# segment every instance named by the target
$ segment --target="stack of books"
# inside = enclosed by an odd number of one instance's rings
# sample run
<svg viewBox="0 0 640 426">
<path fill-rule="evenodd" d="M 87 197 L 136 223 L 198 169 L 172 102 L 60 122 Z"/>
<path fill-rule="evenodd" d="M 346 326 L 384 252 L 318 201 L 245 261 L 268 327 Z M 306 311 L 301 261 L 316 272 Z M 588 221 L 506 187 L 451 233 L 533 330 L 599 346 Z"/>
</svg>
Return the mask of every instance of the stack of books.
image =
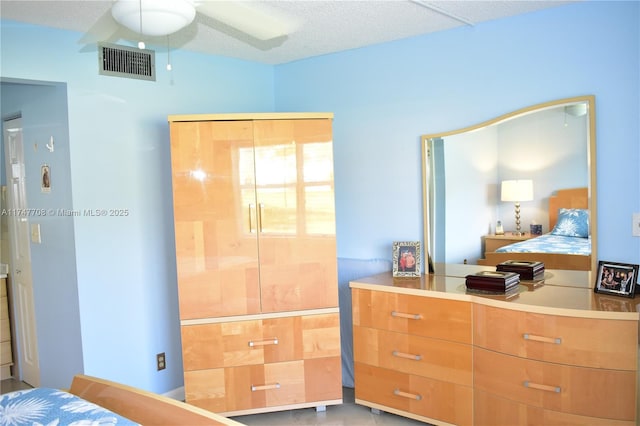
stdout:
<svg viewBox="0 0 640 426">
<path fill-rule="evenodd" d="M 519 274 L 522 280 L 537 280 L 543 278 L 545 269 L 544 263 L 537 261 L 515 260 L 508 260 L 497 265 L 497 271 L 510 272 L 514 272 Z"/>
<path fill-rule="evenodd" d="M 477 273 L 468 275 L 466 277 L 466 285 L 467 289 L 488 291 L 504 293 L 509 292 L 517 288 L 520 281 L 520 277 L 519 273 L 499 271 L 482 271 Z"/>
</svg>

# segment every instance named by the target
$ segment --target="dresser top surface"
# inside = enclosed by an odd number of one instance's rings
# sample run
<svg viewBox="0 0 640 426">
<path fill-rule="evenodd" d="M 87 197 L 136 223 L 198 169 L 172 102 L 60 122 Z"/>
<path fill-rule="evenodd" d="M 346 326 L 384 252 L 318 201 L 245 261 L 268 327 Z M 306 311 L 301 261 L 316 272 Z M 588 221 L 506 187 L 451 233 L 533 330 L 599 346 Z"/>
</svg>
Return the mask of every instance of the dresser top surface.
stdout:
<svg viewBox="0 0 640 426">
<path fill-rule="evenodd" d="M 596 318 L 627 320 L 640 320 L 640 297 L 628 298 L 595 293 L 593 289 L 596 275 L 589 271 L 546 270 L 543 279 L 532 281 L 521 280 L 516 291 L 511 291 L 506 294 L 467 290 L 465 283 L 465 276 L 481 271 L 494 270 L 496 267 L 473 265 L 435 264 L 434 273 L 413 278 L 393 278 L 391 271 L 351 281 L 350 287 L 465 301 L 472 301 L 483 304 L 517 310 L 548 314 Z"/>
</svg>

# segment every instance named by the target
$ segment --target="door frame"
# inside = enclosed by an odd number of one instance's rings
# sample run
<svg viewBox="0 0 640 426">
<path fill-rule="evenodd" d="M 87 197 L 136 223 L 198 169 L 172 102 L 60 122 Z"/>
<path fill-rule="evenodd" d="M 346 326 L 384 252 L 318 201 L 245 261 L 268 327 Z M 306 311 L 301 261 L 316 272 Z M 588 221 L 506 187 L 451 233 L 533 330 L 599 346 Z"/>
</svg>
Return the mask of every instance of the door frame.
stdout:
<svg viewBox="0 0 640 426">
<path fill-rule="evenodd" d="M 10 318 L 13 336 L 14 365 L 12 373 L 14 377 L 33 386 L 39 386 L 41 377 L 39 363 L 38 343 L 35 312 L 35 303 L 33 295 L 33 281 L 30 248 L 29 232 L 24 233 L 25 240 L 21 243 L 27 253 L 27 261 L 17 269 L 18 262 L 16 250 L 18 235 L 17 231 L 19 219 L 25 220 L 28 227 L 28 219 L 20 215 L 7 214 L 8 228 L 10 271 L 9 279 L 10 299 L 13 307 L 10 311 Z M 2 119 L 4 154 L 4 163 L 6 167 L 7 191 L 6 191 L 8 212 L 18 209 L 28 209 L 24 176 L 24 142 L 21 135 L 17 142 L 20 146 L 17 160 L 21 171 L 20 189 L 22 202 L 20 206 L 14 206 L 14 188 L 12 184 L 12 169 L 9 146 L 10 140 L 6 126 L 17 120 L 16 126 L 22 136 L 22 119 L 21 115 L 18 115 Z M 29 280 L 26 291 L 20 286 L 18 278 Z"/>
</svg>

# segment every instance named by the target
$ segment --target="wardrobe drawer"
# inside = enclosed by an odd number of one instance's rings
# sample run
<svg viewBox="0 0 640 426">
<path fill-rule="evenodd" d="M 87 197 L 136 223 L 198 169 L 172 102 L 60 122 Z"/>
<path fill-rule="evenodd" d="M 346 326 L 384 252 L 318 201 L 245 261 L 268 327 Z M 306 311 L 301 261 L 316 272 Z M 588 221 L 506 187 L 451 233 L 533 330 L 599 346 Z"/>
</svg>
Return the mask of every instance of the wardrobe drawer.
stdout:
<svg viewBox="0 0 640 426">
<path fill-rule="evenodd" d="M 454 383 L 470 386 L 472 385 L 472 349 L 471 345 L 369 328 L 361 327 L 354 327 L 353 337 L 354 347 L 354 359 L 359 362 L 370 365 L 440 380 L 450 381 Z"/>
<path fill-rule="evenodd" d="M 472 308 L 469 302 L 419 296 L 358 289 L 352 289 L 353 325 L 399 332 L 465 343 L 471 343 L 472 329 Z"/>
<path fill-rule="evenodd" d="M 536 407 L 579 415 L 629 421 L 635 419 L 636 405 L 635 397 L 636 373 L 632 371 L 609 370 L 570 366 L 526 359 L 481 349 L 474 348 L 474 385 L 476 389 L 492 393 L 498 396 Z"/>
<path fill-rule="evenodd" d="M 340 356 L 340 344 L 339 313 L 287 317 L 182 326 L 183 367 L 185 371 L 277 362 Z"/>
<path fill-rule="evenodd" d="M 488 349 L 532 359 L 582 366 L 623 370 L 636 370 L 637 366 L 638 325 L 636 321 L 593 319 L 529 313 L 475 304 L 474 309 L 474 344 Z"/>
<path fill-rule="evenodd" d="M 247 410 L 269 407 L 292 405 L 315 401 L 342 400 L 341 373 L 341 363 L 339 357 L 309 360 L 192 371 L 185 372 L 185 395 L 187 403 L 228 416 Z"/>
<path fill-rule="evenodd" d="M 478 390 L 474 390 L 474 424 L 478 426 L 502 426 L 525 425 L 552 425 L 575 426 L 634 426 L 635 422 L 590 417 L 564 413 L 530 406 L 503 398 L 498 397 L 490 393 Z"/>
<path fill-rule="evenodd" d="M 356 400 L 366 401 L 453 424 L 468 425 L 472 423 L 472 388 L 469 387 L 371 366 L 355 362 L 355 396 Z"/>
</svg>

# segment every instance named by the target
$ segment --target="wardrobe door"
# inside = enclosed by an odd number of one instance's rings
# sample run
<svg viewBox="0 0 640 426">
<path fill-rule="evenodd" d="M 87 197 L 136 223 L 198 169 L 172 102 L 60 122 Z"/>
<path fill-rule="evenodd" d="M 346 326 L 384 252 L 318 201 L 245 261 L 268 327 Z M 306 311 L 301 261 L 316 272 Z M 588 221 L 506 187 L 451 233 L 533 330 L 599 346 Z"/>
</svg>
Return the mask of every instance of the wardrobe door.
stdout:
<svg viewBox="0 0 640 426">
<path fill-rule="evenodd" d="M 259 120 L 254 123 L 256 186 L 258 210 L 262 312 L 273 312 L 338 306 L 337 289 L 334 194 L 331 119 L 294 119 L 290 120 Z"/>
<path fill-rule="evenodd" d="M 260 302 L 253 144 L 252 121 L 196 121 L 192 122 L 172 122 L 170 126 L 175 233 L 180 315 L 181 320 L 256 313 L 260 313 Z"/>
</svg>

